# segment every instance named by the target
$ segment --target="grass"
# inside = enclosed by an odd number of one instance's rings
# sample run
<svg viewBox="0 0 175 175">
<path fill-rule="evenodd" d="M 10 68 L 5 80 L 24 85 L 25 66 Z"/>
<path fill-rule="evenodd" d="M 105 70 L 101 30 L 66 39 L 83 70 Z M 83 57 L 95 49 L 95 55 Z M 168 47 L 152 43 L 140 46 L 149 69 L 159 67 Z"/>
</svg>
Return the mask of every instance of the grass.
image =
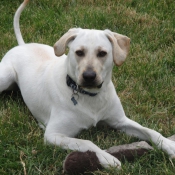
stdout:
<svg viewBox="0 0 175 175">
<path fill-rule="evenodd" d="M 113 81 L 126 113 L 128 117 L 138 122 L 144 126 L 154 129 L 166 136 L 170 136 L 175 134 L 175 48 L 175 22 L 174 18 L 175 14 L 175 4 L 173 0 L 151 0 L 147 1 L 141 0 L 106 0 L 102 1 L 98 0 L 74 0 L 70 1 L 66 0 L 59 1 L 55 0 L 43 0 L 41 1 L 33 0 L 22 14 L 21 19 L 21 27 L 22 33 L 26 42 L 34 42 L 52 45 L 70 28 L 75 27 L 102 29 L 108 29 L 129 36 L 132 41 L 130 53 L 124 65 L 120 67 L 114 67 L 113 74 Z M 46 175 L 57 174 L 63 174 L 62 167 L 62 162 L 70 150 L 63 150 L 57 147 L 45 145 L 43 143 L 43 131 L 38 127 L 36 122 L 25 105 L 19 92 L 5 92 L 0 95 L 0 174 L 5 175 L 15 175 L 25 174 L 21 161 L 25 162 L 27 174 L 29 175 L 42 174 Z M 169 161 L 168 156 L 159 150 L 155 150 L 141 157 L 132 162 L 123 162 L 121 172 L 113 168 L 95 172 L 94 175 L 135 175 L 139 174 L 146 175 L 173 175 L 175 171 L 173 164 Z M 0 55 L 1 59 L 9 49 L 17 45 L 12 26 L 14 14 L 21 1 L 0 0 L 0 9 L 1 13 L 0 18 Z M 137 139 L 124 135 L 106 127 L 104 128 L 92 128 L 87 131 L 83 131 L 77 138 L 89 139 L 104 149 L 114 145 L 129 143 L 137 140 Z"/>
</svg>

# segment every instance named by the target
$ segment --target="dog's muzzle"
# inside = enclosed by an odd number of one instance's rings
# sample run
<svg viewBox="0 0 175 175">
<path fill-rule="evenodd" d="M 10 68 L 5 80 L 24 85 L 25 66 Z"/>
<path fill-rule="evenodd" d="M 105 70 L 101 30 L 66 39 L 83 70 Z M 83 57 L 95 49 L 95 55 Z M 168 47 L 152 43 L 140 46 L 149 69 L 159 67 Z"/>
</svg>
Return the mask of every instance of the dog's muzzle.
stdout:
<svg viewBox="0 0 175 175">
<path fill-rule="evenodd" d="M 97 79 L 96 81 L 97 74 L 96 76 L 96 72 L 91 69 L 87 69 L 87 70 L 83 72 L 82 76 L 83 80 L 80 86 L 83 88 L 91 89 L 94 88 L 101 88 L 103 83 L 103 82 L 99 84 L 98 83 Z"/>
<path fill-rule="evenodd" d="M 91 71 L 87 70 L 88 71 L 83 72 L 83 78 L 86 83 L 91 83 L 95 80 L 96 76 L 96 72 L 95 71 Z"/>
</svg>

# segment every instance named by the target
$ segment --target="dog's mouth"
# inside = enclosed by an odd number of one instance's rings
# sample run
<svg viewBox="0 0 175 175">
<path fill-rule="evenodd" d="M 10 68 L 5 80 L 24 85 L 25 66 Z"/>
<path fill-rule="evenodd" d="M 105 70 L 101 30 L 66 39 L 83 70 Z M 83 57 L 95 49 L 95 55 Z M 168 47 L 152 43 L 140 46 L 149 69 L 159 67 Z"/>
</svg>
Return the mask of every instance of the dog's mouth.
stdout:
<svg viewBox="0 0 175 175">
<path fill-rule="evenodd" d="M 103 82 L 98 85 L 93 84 L 95 83 L 83 83 L 83 84 L 78 87 L 80 87 L 84 89 L 100 89 L 102 87 L 103 83 Z"/>
</svg>

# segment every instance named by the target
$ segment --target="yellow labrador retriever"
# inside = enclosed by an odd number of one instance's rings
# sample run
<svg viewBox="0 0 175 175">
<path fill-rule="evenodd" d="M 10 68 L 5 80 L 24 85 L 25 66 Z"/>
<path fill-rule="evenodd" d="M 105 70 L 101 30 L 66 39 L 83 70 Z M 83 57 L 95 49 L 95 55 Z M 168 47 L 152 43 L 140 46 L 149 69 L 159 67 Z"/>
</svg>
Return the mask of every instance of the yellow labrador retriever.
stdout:
<svg viewBox="0 0 175 175">
<path fill-rule="evenodd" d="M 95 126 L 100 121 L 104 121 L 112 127 L 123 131 L 129 134 L 154 143 L 161 149 L 168 153 L 171 158 L 175 158 L 175 142 L 169 140 L 156 131 L 146 128 L 131 120 L 126 117 L 120 101 L 117 95 L 113 84 L 111 80 L 112 70 L 113 64 L 119 66 L 124 62 L 129 50 L 130 40 L 128 37 L 106 30 L 93 30 L 77 28 L 71 29 L 60 38 L 53 47 L 46 45 L 33 43 L 29 44 L 25 44 L 21 35 L 19 24 L 20 15 L 29 0 L 25 0 L 18 9 L 14 18 L 14 29 L 19 46 L 12 49 L 6 54 L 0 63 L 0 92 L 13 89 L 16 83 L 21 91 L 24 100 L 33 115 L 38 121 L 41 127 L 45 129 L 44 137 L 47 142 L 61 147 L 65 149 L 77 150 L 83 152 L 89 150 L 95 152 L 102 166 L 107 167 L 112 166 L 121 167 L 120 161 L 97 146 L 90 141 L 74 138 L 74 136 L 82 130 L 87 129 L 91 126 Z M 69 47 L 69 51 L 68 55 L 64 55 L 67 46 Z"/>
</svg>

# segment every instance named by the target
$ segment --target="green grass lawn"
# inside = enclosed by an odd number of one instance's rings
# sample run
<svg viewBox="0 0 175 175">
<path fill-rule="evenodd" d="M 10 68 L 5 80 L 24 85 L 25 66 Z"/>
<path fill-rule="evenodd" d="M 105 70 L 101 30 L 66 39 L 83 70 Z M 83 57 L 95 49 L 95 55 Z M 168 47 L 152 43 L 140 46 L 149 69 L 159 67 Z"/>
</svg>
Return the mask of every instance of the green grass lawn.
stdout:
<svg viewBox="0 0 175 175">
<path fill-rule="evenodd" d="M 21 19 L 21 29 L 25 42 L 31 42 L 42 43 L 52 45 L 69 29 L 73 27 L 100 29 L 108 29 L 129 36 L 132 41 L 130 53 L 125 63 L 120 67 L 114 67 L 113 74 L 113 81 L 124 108 L 127 116 L 145 126 L 154 129 L 167 137 L 175 134 L 175 28 L 175 4 L 174 0 L 83 0 L 33 0 L 22 14 Z M 64 158 L 71 151 L 52 146 L 44 145 L 43 136 L 43 132 L 39 127 L 24 103 L 19 92 L 5 92 L 0 95 L 0 175 L 20 175 L 25 173 L 21 161 L 25 163 L 27 175 L 50 175 L 63 174 L 62 165 Z M 155 150 L 131 162 L 124 161 L 122 164 L 122 170 L 118 171 L 114 168 L 102 170 L 92 173 L 96 175 L 175 175 L 175 160 L 171 163 L 167 155 L 159 150 Z M 22 0 L 0 0 L 0 60 L 8 50 L 17 45 L 17 42 L 13 30 L 13 17 L 15 12 Z M 106 127 L 104 128 L 92 128 L 87 131 L 83 131 L 77 138 L 89 139 L 103 149 L 116 145 L 130 143 L 139 139 L 130 137 Z"/>
</svg>

